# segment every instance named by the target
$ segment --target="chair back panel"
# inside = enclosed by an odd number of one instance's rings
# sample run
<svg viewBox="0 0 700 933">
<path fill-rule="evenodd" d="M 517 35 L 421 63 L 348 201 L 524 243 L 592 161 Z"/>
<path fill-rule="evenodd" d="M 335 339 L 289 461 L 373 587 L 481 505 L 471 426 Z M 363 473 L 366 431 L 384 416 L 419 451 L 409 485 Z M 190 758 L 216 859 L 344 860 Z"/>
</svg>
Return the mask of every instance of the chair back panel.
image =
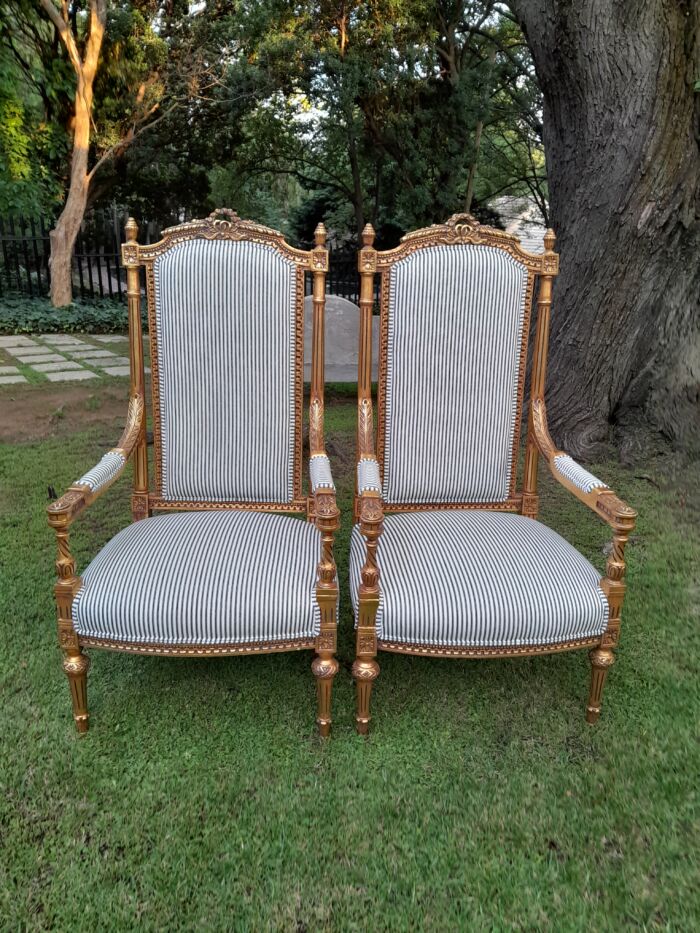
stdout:
<svg viewBox="0 0 700 933">
<path fill-rule="evenodd" d="M 383 351 L 380 378 L 380 436 L 383 467 L 383 498 L 387 504 L 430 503 L 499 503 L 513 494 L 532 282 L 527 266 L 503 249 L 482 244 L 457 243 L 422 247 L 393 262 L 385 273 L 382 331 Z"/>
<path fill-rule="evenodd" d="M 296 496 L 295 452 L 301 429 L 296 402 L 300 390 L 302 320 L 298 296 L 299 272 L 295 262 L 272 245 L 248 240 L 190 238 L 176 244 L 153 260 L 151 286 L 153 292 L 150 316 L 153 370 L 156 455 L 160 497 L 165 501 L 289 503 Z"/>
</svg>

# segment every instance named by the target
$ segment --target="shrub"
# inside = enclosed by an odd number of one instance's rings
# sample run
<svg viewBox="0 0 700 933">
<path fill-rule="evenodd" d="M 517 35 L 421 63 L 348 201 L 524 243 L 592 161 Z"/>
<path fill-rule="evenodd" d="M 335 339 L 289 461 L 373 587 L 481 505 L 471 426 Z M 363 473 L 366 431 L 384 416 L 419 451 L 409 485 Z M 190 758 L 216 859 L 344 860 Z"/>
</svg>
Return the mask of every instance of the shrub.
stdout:
<svg viewBox="0 0 700 933">
<path fill-rule="evenodd" d="M 6 295 L 0 298 L 0 334 L 74 332 L 111 333 L 125 333 L 128 328 L 126 300 L 103 299 L 84 302 L 77 300 L 70 305 L 62 308 L 54 308 L 48 299 Z"/>
</svg>

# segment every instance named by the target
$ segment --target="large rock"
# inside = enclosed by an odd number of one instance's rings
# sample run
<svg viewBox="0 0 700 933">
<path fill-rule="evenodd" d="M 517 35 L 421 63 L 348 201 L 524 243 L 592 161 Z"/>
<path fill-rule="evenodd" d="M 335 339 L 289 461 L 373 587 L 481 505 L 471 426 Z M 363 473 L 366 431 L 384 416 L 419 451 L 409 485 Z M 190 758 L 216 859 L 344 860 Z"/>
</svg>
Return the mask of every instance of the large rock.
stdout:
<svg viewBox="0 0 700 933">
<path fill-rule="evenodd" d="M 352 302 L 339 296 L 327 295 L 325 309 L 325 380 L 333 382 L 357 382 L 359 342 L 359 307 Z M 311 367 L 312 314 L 313 304 L 312 297 L 308 295 L 305 299 L 305 380 L 310 381 Z M 378 319 L 375 315 L 373 319 L 373 334 L 372 365 L 373 379 L 376 380 L 378 352 Z"/>
</svg>

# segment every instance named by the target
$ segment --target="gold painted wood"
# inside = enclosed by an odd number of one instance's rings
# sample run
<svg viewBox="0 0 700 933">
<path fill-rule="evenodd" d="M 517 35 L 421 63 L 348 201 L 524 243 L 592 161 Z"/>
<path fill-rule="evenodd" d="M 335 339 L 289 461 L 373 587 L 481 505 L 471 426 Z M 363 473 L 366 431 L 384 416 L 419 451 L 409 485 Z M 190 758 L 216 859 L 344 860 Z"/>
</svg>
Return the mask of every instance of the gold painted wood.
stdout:
<svg viewBox="0 0 700 933">
<path fill-rule="evenodd" d="M 553 230 L 546 231 L 543 254 L 525 252 L 516 237 L 481 225 L 470 215 L 453 215 L 447 222 L 407 234 L 395 249 L 380 253 L 373 248 L 374 230 L 366 226 L 358 261 L 361 282 L 360 358 L 358 378 L 358 458 L 376 458 L 381 472 L 384 459 L 389 322 L 390 275 L 393 264 L 423 247 L 467 243 L 505 250 L 528 270 L 527 307 L 520 347 L 516 427 L 511 460 L 511 488 L 504 502 L 400 504 L 384 502 L 375 492 L 355 496 L 354 513 L 366 542 L 366 554 L 361 573 L 355 662 L 352 669 L 357 685 L 357 731 L 366 733 L 370 717 L 371 686 L 378 675 L 377 650 L 403 654 L 452 658 L 526 657 L 589 648 L 592 672 L 586 719 L 595 723 L 599 714 L 603 686 L 619 639 L 620 618 L 624 592 L 624 547 L 634 527 L 637 513 L 606 487 L 585 494 L 559 472 L 553 459 L 559 453 L 548 432 L 544 399 L 553 282 L 559 263 Z M 471 509 L 519 512 L 534 519 L 538 511 L 537 471 L 539 456 L 543 455 L 556 479 L 613 528 L 613 538 L 606 573 L 600 584 L 608 600 L 609 620 L 605 633 L 600 637 L 550 644 L 503 647 L 464 648 L 390 642 L 376 639 L 376 614 L 380 596 L 380 577 L 376 554 L 384 513 L 442 510 Z M 516 490 L 516 474 L 526 366 L 530 313 L 536 277 L 539 281 L 536 332 L 533 354 L 530 401 L 522 492 Z M 377 438 L 375 447 L 371 392 L 371 321 L 374 275 L 380 274 L 380 323 Z M 440 545 L 432 541 L 425 546 Z"/>
<path fill-rule="evenodd" d="M 356 685 L 356 728 L 359 734 L 367 734 L 370 718 L 370 701 L 373 684 L 380 672 L 377 660 L 376 616 L 379 603 L 379 570 L 376 557 L 378 539 L 382 529 L 383 514 L 381 497 L 374 491 L 358 492 L 356 476 L 356 490 L 354 511 L 367 544 L 365 561 L 362 567 L 358 598 L 359 607 L 356 634 L 356 657 L 351 671 Z M 358 259 L 358 269 L 360 276 L 360 329 L 358 363 L 358 400 L 357 459 L 376 459 L 371 391 L 372 349 L 372 318 L 374 295 L 374 275 L 376 271 L 378 254 L 374 247 L 374 228 L 368 223 L 362 233 L 362 245 Z"/>
<path fill-rule="evenodd" d="M 324 453 L 323 420 L 325 279 L 328 266 L 325 229 L 321 223 L 316 231 L 314 248 L 308 252 L 292 248 L 277 231 L 240 219 L 233 211 L 217 210 L 210 217 L 167 229 L 158 243 L 144 246 L 137 243 L 138 227 L 131 217 L 126 226 L 126 241 L 122 247 L 122 261 L 127 271 L 131 381 L 126 426 L 117 446 L 111 449 L 134 462 L 132 518 L 139 521 L 155 510 L 198 510 L 241 509 L 268 512 L 308 514 L 321 533 L 321 547 L 316 590 L 321 619 L 318 637 L 227 645 L 148 644 L 78 636 L 72 624 L 72 602 L 81 585 L 69 546 L 68 530 L 73 520 L 117 479 L 122 470 L 93 493 L 88 485 L 76 484 L 47 508 L 49 523 L 56 531 L 58 551 L 56 592 L 59 642 L 64 658 L 63 666 L 70 683 L 75 723 L 80 733 L 88 728 L 87 691 L 88 657 L 81 651 L 85 647 L 168 657 L 203 657 L 252 654 L 311 649 L 316 653 L 311 668 L 317 684 L 319 731 L 327 736 L 331 722 L 330 706 L 332 681 L 339 665 L 336 659 L 338 582 L 332 540 L 340 522 L 334 490 L 320 489 L 307 499 L 302 492 L 302 467 L 304 276 L 312 273 L 314 302 L 310 436 L 312 453 Z M 160 424 L 159 375 L 153 270 L 153 262 L 175 245 L 195 238 L 248 240 L 273 247 L 295 265 L 295 440 L 293 497 L 290 502 L 180 502 L 162 499 L 160 483 Z M 151 350 L 156 489 L 149 489 L 146 437 L 145 381 L 140 309 L 141 299 L 139 268 L 145 269 L 147 304 Z"/>
</svg>

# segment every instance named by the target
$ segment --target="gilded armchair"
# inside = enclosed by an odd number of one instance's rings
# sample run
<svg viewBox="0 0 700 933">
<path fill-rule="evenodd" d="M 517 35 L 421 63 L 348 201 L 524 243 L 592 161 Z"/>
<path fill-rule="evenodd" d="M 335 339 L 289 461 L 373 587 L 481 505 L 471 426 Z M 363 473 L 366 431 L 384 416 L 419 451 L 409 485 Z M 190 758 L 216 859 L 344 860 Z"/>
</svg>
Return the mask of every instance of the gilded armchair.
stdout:
<svg viewBox="0 0 700 933">
<path fill-rule="evenodd" d="M 371 687 L 378 675 L 377 651 L 457 658 L 529 656 L 588 647 L 592 671 L 586 718 L 591 723 L 598 719 L 604 682 L 618 643 L 624 591 L 624 548 L 637 516 L 609 487 L 556 448 L 548 434 L 544 393 L 552 283 L 559 267 L 553 231 L 547 231 L 543 255 L 526 253 L 514 236 L 478 224 L 470 215 L 455 215 L 447 223 L 410 233 L 396 249 L 380 253 L 373 248 L 374 230 L 365 227 L 359 259 L 361 310 L 358 392 L 357 480 L 350 564 L 350 585 L 356 624 L 356 657 L 353 668 L 357 694 L 356 725 L 361 734 L 369 728 Z M 612 527 L 613 542 L 604 577 L 564 539 L 538 521 L 537 467 L 542 454 L 556 480 Z M 531 308 L 536 278 L 539 282 L 523 484 L 516 486 Z M 377 436 L 375 445 L 371 387 L 371 326 L 374 274 L 381 276 Z"/>
<path fill-rule="evenodd" d="M 294 250 L 278 232 L 240 219 L 231 211 L 216 211 L 209 218 L 167 229 L 158 244 L 138 245 L 136 223 L 129 219 L 121 258 L 127 270 L 131 379 L 126 428 L 118 444 L 47 510 L 58 540 L 57 581 L 58 634 L 78 732 L 88 731 L 86 647 L 153 655 L 204 657 L 311 649 L 318 694 L 318 725 L 322 735 L 329 734 L 332 680 L 339 666 L 335 657 L 338 586 L 332 546 L 338 518 L 333 480 L 323 441 L 324 329 L 325 281 L 328 259 L 323 225 L 318 226 L 312 251 Z M 72 521 L 116 481 L 130 458 L 133 463 L 132 524 L 115 535 L 79 577 L 68 542 Z M 302 494 L 303 366 L 303 277 L 313 275 L 313 347 L 309 418 L 310 496 Z M 149 488 L 143 354 L 140 315 L 140 267 L 144 267 L 151 352 L 154 453 L 153 485 Z"/>
</svg>

